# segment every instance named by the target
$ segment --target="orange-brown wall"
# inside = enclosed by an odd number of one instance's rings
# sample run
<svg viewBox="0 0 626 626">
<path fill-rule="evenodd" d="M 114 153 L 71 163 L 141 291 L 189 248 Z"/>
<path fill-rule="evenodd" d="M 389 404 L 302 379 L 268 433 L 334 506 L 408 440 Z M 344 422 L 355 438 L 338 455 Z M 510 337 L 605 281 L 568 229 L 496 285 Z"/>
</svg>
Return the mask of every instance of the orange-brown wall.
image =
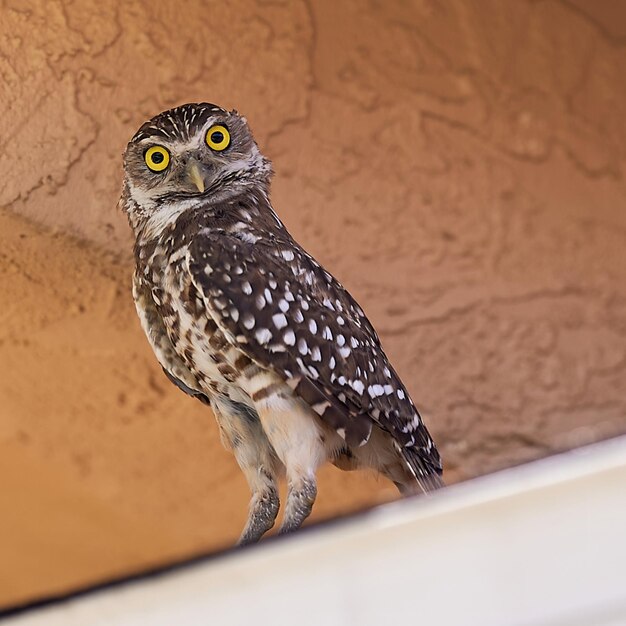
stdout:
<svg viewBox="0 0 626 626">
<path fill-rule="evenodd" d="M 0 277 L 0 605 L 83 584 L 172 558 L 233 543 L 246 516 L 247 488 L 232 459 L 221 448 L 210 412 L 172 387 L 159 370 L 135 318 L 129 290 L 132 241 L 124 218 L 116 209 L 124 145 L 140 123 L 160 110 L 188 101 L 211 101 L 244 112 L 276 171 L 272 200 L 292 233 L 352 291 L 368 313 L 437 440 L 450 483 L 626 431 L 626 80 L 626 6 L 609 0 L 349 2 L 203 2 L 6 0 L 0 9 Z M 316 519 L 395 497 L 394 490 L 381 480 L 325 469 Z"/>
</svg>

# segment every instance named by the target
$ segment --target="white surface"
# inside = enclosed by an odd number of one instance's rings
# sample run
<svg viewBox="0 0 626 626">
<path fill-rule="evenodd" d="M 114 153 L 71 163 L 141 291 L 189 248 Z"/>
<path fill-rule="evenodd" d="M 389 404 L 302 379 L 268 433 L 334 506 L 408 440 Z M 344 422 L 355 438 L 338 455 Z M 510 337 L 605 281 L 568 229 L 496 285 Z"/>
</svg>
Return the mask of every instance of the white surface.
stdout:
<svg viewBox="0 0 626 626">
<path fill-rule="evenodd" d="M 357 626 L 401 624 L 507 626 L 626 626 L 626 438 L 621 438 L 446 489 L 432 498 L 387 505 L 367 515 L 163 576 L 110 589 L 7 620 L 7 624 L 26 626 L 115 626 L 234 625 L 244 624 Z"/>
</svg>

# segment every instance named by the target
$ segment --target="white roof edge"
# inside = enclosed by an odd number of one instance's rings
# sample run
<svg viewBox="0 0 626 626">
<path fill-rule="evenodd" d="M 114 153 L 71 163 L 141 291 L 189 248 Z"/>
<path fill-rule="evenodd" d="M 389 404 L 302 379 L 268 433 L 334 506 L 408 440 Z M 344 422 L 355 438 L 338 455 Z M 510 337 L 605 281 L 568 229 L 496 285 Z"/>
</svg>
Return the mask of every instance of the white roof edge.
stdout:
<svg viewBox="0 0 626 626">
<path fill-rule="evenodd" d="M 336 524 L 325 525 L 267 545 L 151 578 L 107 589 L 8 619 L 5 623 L 26 626 L 123 626 L 191 624 L 247 624 L 347 626 L 402 623 L 435 625 L 526 626 L 617 626 L 626 624 L 626 435 L 447 488 L 431 497 L 393 503 Z"/>
</svg>

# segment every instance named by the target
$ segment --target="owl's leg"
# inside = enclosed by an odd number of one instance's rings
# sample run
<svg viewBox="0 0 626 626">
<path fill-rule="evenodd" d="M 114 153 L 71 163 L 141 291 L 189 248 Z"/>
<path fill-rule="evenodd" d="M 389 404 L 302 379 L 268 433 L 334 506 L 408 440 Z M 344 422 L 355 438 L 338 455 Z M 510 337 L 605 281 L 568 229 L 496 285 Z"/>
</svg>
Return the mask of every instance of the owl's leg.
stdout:
<svg viewBox="0 0 626 626">
<path fill-rule="evenodd" d="M 222 442 L 226 448 L 232 451 L 248 483 L 252 494 L 249 506 L 248 519 L 238 542 L 241 545 L 257 542 L 265 533 L 273 527 L 280 505 L 276 474 L 278 462 L 260 423 L 258 415 L 253 410 L 242 404 L 220 399 L 214 399 L 212 404 L 220 430 Z"/>
<path fill-rule="evenodd" d="M 288 491 L 283 522 L 280 529 L 280 534 L 291 532 L 299 528 L 311 512 L 317 495 L 316 472 L 318 468 L 326 459 L 323 435 L 313 413 L 294 397 L 275 396 L 257 404 L 258 413 L 265 432 L 277 455 L 285 466 Z"/>
<path fill-rule="evenodd" d="M 250 501 L 248 519 L 238 541 L 238 545 L 245 545 L 259 541 L 264 534 L 273 527 L 280 506 L 278 490 L 274 477 L 268 473 L 264 466 L 248 473 L 244 471 L 253 496 Z"/>
</svg>

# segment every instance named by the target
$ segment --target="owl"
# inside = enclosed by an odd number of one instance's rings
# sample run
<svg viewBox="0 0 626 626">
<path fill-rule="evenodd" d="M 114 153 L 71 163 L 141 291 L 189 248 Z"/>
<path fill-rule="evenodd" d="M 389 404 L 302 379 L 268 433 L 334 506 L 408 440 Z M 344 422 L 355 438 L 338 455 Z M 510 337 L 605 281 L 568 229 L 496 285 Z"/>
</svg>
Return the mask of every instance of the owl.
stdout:
<svg viewBox="0 0 626 626">
<path fill-rule="evenodd" d="M 279 508 L 278 479 L 286 477 L 287 493 L 280 533 L 297 530 L 311 512 L 317 493 L 316 472 L 326 461 L 346 470 L 370 468 L 392 480 L 403 495 L 432 491 L 442 485 L 440 455 L 404 385 L 388 360 L 375 329 L 351 294 L 294 240 L 270 204 L 271 162 L 261 153 L 243 116 L 208 103 L 184 105 L 161 113 L 141 126 L 124 152 L 124 181 L 120 203 L 135 234 L 133 295 L 140 321 L 154 352 L 168 379 L 183 391 L 210 406 L 216 418 L 224 445 L 232 451 L 252 491 L 248 516 L 239 543 L 257 542 L 274 524 Z"/>
</svg>

